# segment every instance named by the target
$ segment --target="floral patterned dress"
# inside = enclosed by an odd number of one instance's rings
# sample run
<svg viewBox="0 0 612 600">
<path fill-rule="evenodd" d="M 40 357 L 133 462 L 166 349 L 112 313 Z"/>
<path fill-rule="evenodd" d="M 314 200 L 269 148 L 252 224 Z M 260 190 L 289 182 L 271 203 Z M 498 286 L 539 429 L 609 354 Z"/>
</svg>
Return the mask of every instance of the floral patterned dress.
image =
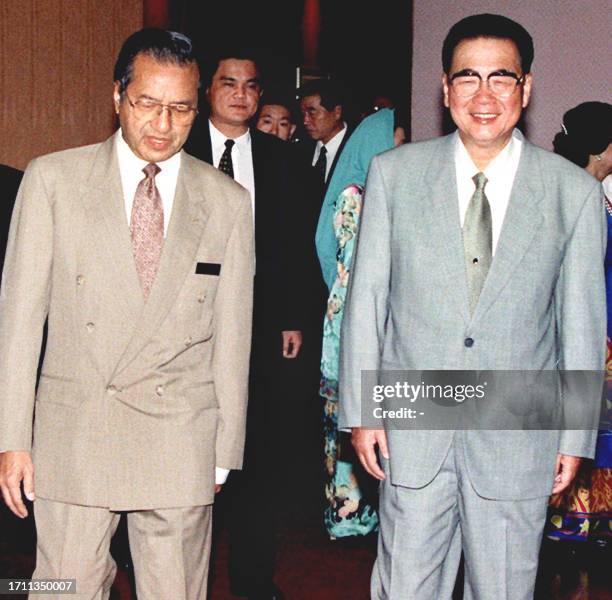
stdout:
<svg viewBox="0 0 612 600">
<path fill-rule="evenodd" d="M 366 535 L 378 527 L 378 516 L 374 508 L 365 501 L 358 485 L 353 462 L 343 456 L 337 424 L 339 351 L 340 331 L 355 240 L 362 205 L 363 187 L 356 185 L 349 185 L 339 195 L 334 216 L 334 229 L 337 241 L 337 276 L 330 293 L 324 320 L 320 394 L 326 400 L 324 408 L 325 456 L 326 471 L 328 477 L 325 490 L 328 503 L 324 517 L 326 528 L 331 538 L 361 535 Z"/>
</svg>

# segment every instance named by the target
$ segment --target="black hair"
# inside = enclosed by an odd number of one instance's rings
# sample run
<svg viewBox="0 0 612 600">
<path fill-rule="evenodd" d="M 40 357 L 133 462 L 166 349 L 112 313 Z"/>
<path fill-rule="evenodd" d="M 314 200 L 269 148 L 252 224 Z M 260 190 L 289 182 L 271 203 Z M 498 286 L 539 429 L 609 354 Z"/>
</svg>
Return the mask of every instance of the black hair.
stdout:
<svg viewBox="0 0 612 600">
<path fill-rule="evenodd" d="M 562 131 L 556 134 L 553 143 L 554 151 L 581 167 L 586 167 L 589 161 L 589 156 L 599 154 L 605 151 L 608 146 L 612 141 L 612 105 L 606 103 L 593 101 L 580 104 L 566 112 L 563 117 Z"/>
<path fill-rule="evenodd" d="M 222 48 L 209 58 L 201 60 L 202 70 L 202 79 L 205 89 L 211 85 L 214 75 L 217 71 L 221 62 L 230 59 L 251 61 L 255 65 L 258 79 L 261 84 L 261 73 L 260 66 L 261 58 L 255 50 L 247 47 L 237 47 L 234 46 Z"/>
<path fill-rule="evenodd" d="M 318 95 L 320 96 L 320 103 L 326 110 L 331 111 L 337 106 L 343 107 L 345 103 L 345 96 L 343 88 L 337 81 L 326 79 L 318 79 L 306 82 L 297 92 L 299 98 L 303 99 L 304 97 Z"/>
<path fill-rule="evenodd" d="M 297 108 L 295 98 L 295 93 L 290 91 L 281 89 L 277 87 L 266 88 L 260 99 L 259 104 L 258 117 L 264 105 L 277 105 L 282 106 L 289 110 L 291 122 L 295 124 L 299 123 Z"/>
<path fill-rule="evenodd" d="M 443 43 L 442 56 L 442 64 L 445 73 L 449 74 L 454 52 L 461 41 L 469 39 L 484 38 L 491 38 L 508 39 L 515 43 L 521 58 L 521 68 L 524 74 L 529 73 L 532 65 L 534 54 L 533 38 L 522 25 L 502 15 L 484 13 L 467 17 L 461 20 L 451 27 Z"/>
<path fill-rule="evenodd" d="M 394 112 L 394 131 L 399 127 L 403 128 L 407 137 L 409 133 L 409 122 L 406 115 L 402 109 L 396 106 L 392 109 Z"/>
<path fill-rule="evenodd" d="M 149 56 L 160 62 L 164 62 L 182 65 L 197 64 L 191 40 L 181 33 L 154 28 L 144 28 L 132 34 L 125 40 L 117 58 L 114 69 L 114 81 L 119 82 L 119 91 L 122 95 L 131 81 L 134 59 L 139 55 Z"/>
</svg>

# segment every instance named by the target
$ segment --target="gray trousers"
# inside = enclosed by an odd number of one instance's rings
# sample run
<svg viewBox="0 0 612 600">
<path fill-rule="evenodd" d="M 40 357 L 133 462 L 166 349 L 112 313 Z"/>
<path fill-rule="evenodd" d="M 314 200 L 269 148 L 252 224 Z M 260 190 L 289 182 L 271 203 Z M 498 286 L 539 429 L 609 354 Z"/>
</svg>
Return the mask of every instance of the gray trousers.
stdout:
<svg viewBox="0 0 612 600">
<path fill-rule="evenodd" d="M 539 551 L 545 520 L 548 497 L 525 500 L 506 501 L 486 499 L 478 496 L 471 484 L 466 470 L 463 434 L 457 433 L 440 471 L 426 487 L 415 489 L 392 485 L 389 479 L 388 461 L 382 460 L 387 477 L 380 487 L 380 528 L 377 557 L 371 580 L 371 597 L 376 600 L 451 600 L 462 548 L 465 556 L 465 600 L 529 600 L 533 598 Z M 501 473 L 502 478 L 513 473 Z"/>
<path fill-rule="evenodd" d="M 128 532 L 139 600 L 158 600 L 162 598 L 176 600 L 201 600 L 206 598 L 212 527 L 212 505 L 181 508 L 128 512 Z M 81 506 L 52 501 L 39 498 L 35 501 L 34 510 L 37 533 L 36 567 L 32 578 L 51 578 L 76 579 L 76 595 L 59 595 L 56 599 L 101 600 L 107 599 L 116 573 L 116 565 L 109 552 L 111 539 L 118 526 L 120 515 L 103 508 Z"/>
</svg>

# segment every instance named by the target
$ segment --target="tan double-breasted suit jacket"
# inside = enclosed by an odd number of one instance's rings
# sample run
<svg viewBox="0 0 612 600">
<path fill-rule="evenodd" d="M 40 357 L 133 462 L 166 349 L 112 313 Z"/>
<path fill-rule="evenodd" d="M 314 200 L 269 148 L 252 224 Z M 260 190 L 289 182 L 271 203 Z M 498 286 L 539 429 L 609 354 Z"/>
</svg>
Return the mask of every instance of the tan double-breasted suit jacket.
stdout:
<svg viewBox="0 0 612 600">
<path fill-rule="evenodd" d="M 36 494 L 47 499 L 119 510 L 134 510 L 202 505 L 214 501 L 214 467 L 241 468 L 244 442 L 254 266 L 253 223 L 248 192 L 215 169 L 183 152 L 173 206 L 159 270 L 148 300 L 144 302 L 135 267 L 113 136 L 103 143 L 56 153 L 33 160 L 27 169 L 13 215 L 0 296 L 0 450 L 33 450 Z M 39 387 L 34 393 L 43 324 L 48 316 L 48 339 Z"/>
</svg>

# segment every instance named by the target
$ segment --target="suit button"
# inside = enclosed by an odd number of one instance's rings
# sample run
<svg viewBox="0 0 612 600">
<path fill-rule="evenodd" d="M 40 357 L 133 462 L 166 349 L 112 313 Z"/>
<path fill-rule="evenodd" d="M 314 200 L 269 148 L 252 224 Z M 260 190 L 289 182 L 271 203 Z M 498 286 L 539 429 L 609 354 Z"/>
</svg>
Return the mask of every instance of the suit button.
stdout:
<svg viewBox="0 0 612 600">
<path fill-rule="evenodd" d="M 118 390 L 117 390 L 116 386 L 112 385 L 108 385 L 106 389 L 107 393 L 112 396 L 115 395 Z"/>
<path fill-rule="evenodd" d="M 465 339 L 464 342 L 465 347 L 471 348 L 474 344 L 474 342 L 473 338 L 469 337 Z"/>
<path fill-rule="evenodd" d="M 88 332 L 92 332 L 94 330 L 95 326 L 96 325 L 92 322 L 88 322 L 86 325 L 86 328 Z"/>
<path fill-rule="evenodd" d="M 164 392 L 164 388 L 162 385 L 158 385 L 155 390 L 157 395 L 159 396 L 163 396 Z"/>
<path fill-rule="evenodd" d="M 76 282 L 78 286 L 80 286 L 84 283 L 85 279 L 84 276 L 80 275 L 78 275 L 76 279 Z"/>
<path fill-rule="evenodd" d="M 187 348 L 188 347 L 192 344 L 192 338 L 189 336 L 185 339 L 184 344 Z"/>
</svg>

